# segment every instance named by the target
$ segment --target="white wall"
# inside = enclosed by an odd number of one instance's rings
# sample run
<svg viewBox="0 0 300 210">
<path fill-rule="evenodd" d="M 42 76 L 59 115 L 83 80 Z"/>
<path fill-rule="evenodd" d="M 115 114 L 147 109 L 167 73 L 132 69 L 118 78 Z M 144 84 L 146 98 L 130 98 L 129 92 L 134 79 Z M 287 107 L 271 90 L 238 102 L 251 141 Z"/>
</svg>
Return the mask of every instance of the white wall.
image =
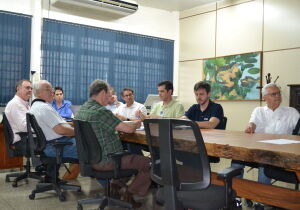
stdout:
<svg viewBox="0 0 300 210">
<path fill-rule="evenodd" d="M 288 105 L 289 101 L 289 89 L 286 84 L 300 84 L 300 74 L 298 62 L 300 54 L 300 1 L 296 0 L 255 0 L 251 1 L 247 0 L 226 0 L 220 2 L 199 7 L 184 11 L 180 13 L 180 38 L 179 61 L 179 98 L 184 104 L 186 109 L 195 102 L 193 91 L 193 85 L 202 79 L 203 63 L 203 59 L 221 56 L 259 51 L 263 51 L 263 66 L 262 70 L 263 76 L 263 84 L 265 84 L 264 74 L 271 73 L 273 77 L 279 76 L 277 83 L 282 86 L 283 105 Z M 228 118 L 227 130 L 243 130 L 248 122 L 252 110 L 257 106 L 264 105 L 264 102 L 256 101 L 222 101 L 218 102 L 223 106 L 225 114 Z"/>
<path fill-rule="evenodd" d="M 32 38 L 31 70 L 39 71 L 40 67 L 40 50 L 41 25 L 42 23 L 41 18 L 47 18 L 82 24 L 111 29 L 146 35 L 169 39 L 174 40 L 174 80 L 177 85 L 178 66 L 179 38 L 179 12 L 170 12 L 163 10 L 149 8 L 140 6 L 137 12 L 131 15 L 122 18 L 116 19 L 112 16 L 106 15 L 102 15 L 101 12 L 94 13 L 88 10 L 72 10 L 63 8 L 56 8 L 50 4 L 49 8 L 49 1 L 47 0 L 0 0 L 0 10 L 10 11 L 24 14 L 33 15 Z M 40 76 L 37 72 L 35 79 Z"/>
</svg>

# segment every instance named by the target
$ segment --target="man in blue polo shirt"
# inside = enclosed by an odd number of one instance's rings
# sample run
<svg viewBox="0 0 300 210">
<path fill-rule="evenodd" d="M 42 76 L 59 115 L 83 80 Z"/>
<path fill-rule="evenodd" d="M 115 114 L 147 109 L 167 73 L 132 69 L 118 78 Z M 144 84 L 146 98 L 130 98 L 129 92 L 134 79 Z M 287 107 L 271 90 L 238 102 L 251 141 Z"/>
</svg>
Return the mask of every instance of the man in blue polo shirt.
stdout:
<svg viewBox="0 0 300 210">
<path fill-rule="evenodd" d="M 72 103 L 69 101 L 64 99 L 64 93 L 62 88 L 58 86 L 54 88 L 54 97 L 51 103 L 52 107 L 58 112 L 61 117 L 66 119 L 70 119 L 74 117 L 73 113 L 71 109 Z"/>
<path fill-rule="evenodd" d="M 195 84 L 194 87 L 195 99 L 196 97 L 197 104 L 192 105 L 185 114 L 186 115 L 181 118 L 185 119 L 189 119 L 195 121 L 196 121 L 200 128 L 215 129 L 213 128 L 220 129 L 224 129 L 224 124 L 223 126 L 222 121 L 224 117 L 223 109 L 221 105 L 213 102 L 210 100 L 211 88 L 209 84 L 205 82 L 201 81 Z"/>
</svg>

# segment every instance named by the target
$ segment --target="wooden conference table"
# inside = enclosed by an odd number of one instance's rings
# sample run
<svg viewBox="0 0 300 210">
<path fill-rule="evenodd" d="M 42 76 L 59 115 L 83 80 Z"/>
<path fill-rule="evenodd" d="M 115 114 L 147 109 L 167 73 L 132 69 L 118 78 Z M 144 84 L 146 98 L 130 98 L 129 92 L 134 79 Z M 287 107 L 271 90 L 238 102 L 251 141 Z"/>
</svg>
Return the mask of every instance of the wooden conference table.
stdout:
<svg viewBox="0 0 300 210">
<path fill-rule="evenodd" d="M 231 159 L 270 165 L 276 166 L 295 171 L 300 180 L 300 144 L 286 144 L 282 145 L 258 142 L 260 140 L 283 139 L 287 139 L 300 141 L 300 136 L 288 135 L 262 134 L 247 134 L 241 131 L 234 131 L 210 129 L 201 129 L 202 134 L 206 147 L 208 155 Z M 233 187 L 239 196 L 271 205 L 291 209 L 300 209 L 300 191 L 269 185 L 265 185 L 254 181 L 242 179 L 234 178 L 233 183 Z M 193 137 L 188 136 L 189 134 L 184 135 L 185 130 L 178 130 L 174 132 L 182 132 L 183 139 L 176 139 L 176 145 L 180 150 L 192 152 L 197 149 Z M 132 134 L 121 134 L 120 136 L 123 141 L 147 145 L 145 133 L 144 131 L 137 131 Z M 216 174 L 212 173 L 212 183 L 221 185 L 223 184 L 222 180 L 217 179 Z"/>
</svg>

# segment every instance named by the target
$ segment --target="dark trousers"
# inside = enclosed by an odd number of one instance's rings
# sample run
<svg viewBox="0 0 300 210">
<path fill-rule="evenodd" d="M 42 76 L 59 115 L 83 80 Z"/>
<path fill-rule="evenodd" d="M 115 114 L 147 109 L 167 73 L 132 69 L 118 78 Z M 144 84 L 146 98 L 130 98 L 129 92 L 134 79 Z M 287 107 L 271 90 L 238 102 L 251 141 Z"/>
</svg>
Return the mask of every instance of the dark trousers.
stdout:
<svg viewBox="0 0 300 210">
<path fill-rule="evenodd" d="M 150 159 L 146 157 L 138 155 L 126 155 L 122 157 L 121 162 L 121 169 L 134 169 L 138 170 L 138 174 L 134 177 L 134 179 L 128 187 L 128 191 L 131 193 L 141 195 L 139 196 L 143 196 L 146 194 L 151 183 L 150 174 Z M 113 162 L 112 160 L 108 162 L 103 164 L 97 164 L 93 165 L 93 168 L 97 170 L 102 171 L 114 170 L 114 160 Z M 118 184 L 120 183 L 116 182 L 114 183 Z"/>
</svg>

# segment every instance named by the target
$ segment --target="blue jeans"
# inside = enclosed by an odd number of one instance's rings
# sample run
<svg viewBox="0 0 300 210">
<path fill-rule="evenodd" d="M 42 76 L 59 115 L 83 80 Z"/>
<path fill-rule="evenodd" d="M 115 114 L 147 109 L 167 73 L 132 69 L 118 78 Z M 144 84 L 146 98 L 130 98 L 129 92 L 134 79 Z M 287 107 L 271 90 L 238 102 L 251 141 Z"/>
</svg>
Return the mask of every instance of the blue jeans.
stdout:
<svg viewBox="0 0 300 210">
<path fill-rule="evenodd" d="M 63 142 L 70 142 L 74 143 L 72 145 L 68 145 L 64 147 L 63 152 L 63 157 L 67 158 L 71 158 L 78 159 L 78 156 L 77 151 L 75 138 L 72 138 L 63 136 L 63 137 L 57 139 L 53 139 L 56 141 Z M 49 157 L 56 157 L 56 151 L 55 147 L 54 147 L 50 144 L 46 144 L 46 146 L 44 150 L 45 155 Z"/>
<path fill-rule="evenodd" d="M 258 182 L 264 184 L 271 184 L 271 179 L 266 176 L 264 172 L 264 167 L 259 167 L 258 170 Z M 232 162 L 231 165 L 231 167 L 240 168 L 244 169 L 245 168 L 245 164 L 238 163 Z M 237 176 L 237 178 L 243 178 L 244 171 L 243 169 L 241 175 Z"/>
</svg>

